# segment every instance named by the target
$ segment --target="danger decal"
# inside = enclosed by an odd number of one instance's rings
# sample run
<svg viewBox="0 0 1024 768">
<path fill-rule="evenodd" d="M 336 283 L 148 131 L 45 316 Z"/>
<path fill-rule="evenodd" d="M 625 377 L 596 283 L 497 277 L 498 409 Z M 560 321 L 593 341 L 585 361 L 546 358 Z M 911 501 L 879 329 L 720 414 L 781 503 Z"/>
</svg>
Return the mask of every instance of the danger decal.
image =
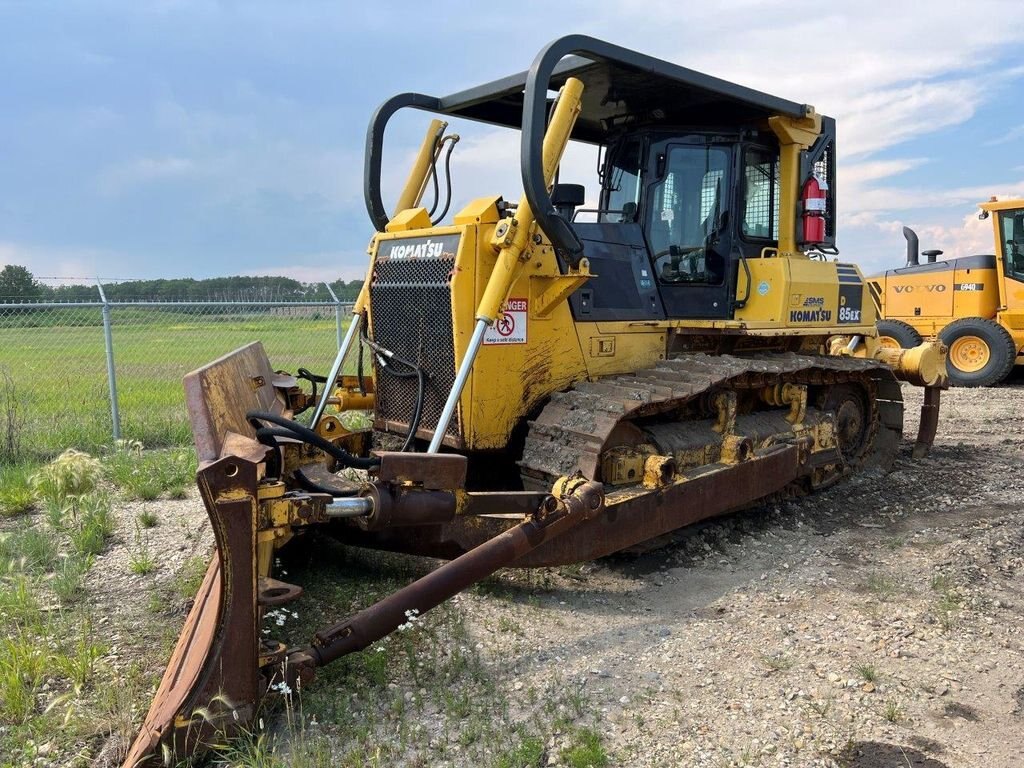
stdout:
<svg viewBox="0 0 1024 768">
<path fill-rule="evenodd" d="M 484 345 L 519 344 L 525 344 L 527 340 L 528 299 L 524 298 L 509 298 L 503 306 L 502 310 L 495 319 L 494 323 L 486 330 L 483 341 Z"/>
</svg>

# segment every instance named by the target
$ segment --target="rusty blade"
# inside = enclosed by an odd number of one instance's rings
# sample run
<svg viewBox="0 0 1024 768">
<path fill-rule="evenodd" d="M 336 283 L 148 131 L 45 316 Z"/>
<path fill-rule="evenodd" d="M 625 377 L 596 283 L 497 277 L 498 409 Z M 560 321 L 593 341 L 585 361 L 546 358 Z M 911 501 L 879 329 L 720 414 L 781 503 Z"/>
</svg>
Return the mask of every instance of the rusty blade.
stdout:
<svg viewBox="0 0 1024 768">
<path fill-rule="evenodd" d="M 161 739 L 168 731 L 188 696 L 196 685 L 202 666 L 195 661 L 208 658 L 217 626 L 221 595 L 220 558 L 215 553 L 195 598 L 144 723 L 129 751 L 124 764 L 125 768 L 133 768 L 153 763 L 160 752 L 159 746 Z"/>
<path fill-rule="evenodd" d="M 130 749 L 124 768 L 159 765 L 163 756 L 179 759 L 205 749 L 250 722 L 267 683 L 260 671 L 259 617 L 256 564 L 257 465 L 232 455 L 201 467 L 197 481 L 212 524 L 217 550 L 142 728 Z"/>
</svg>

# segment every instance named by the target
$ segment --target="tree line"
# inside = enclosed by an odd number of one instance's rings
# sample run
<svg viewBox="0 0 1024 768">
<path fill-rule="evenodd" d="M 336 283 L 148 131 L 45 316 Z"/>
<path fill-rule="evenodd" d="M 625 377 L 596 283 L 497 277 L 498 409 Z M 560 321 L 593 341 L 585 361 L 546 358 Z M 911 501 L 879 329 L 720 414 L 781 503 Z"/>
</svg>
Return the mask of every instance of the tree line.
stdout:
<svg viewBox="0 0 1024 768">
<path fill-rule="evenodd" d="M 143 301 L 217 301 L 246 302 L 259 301 L 282 302 L 332 301 L 331 295 L 323 283 L 307 283 L 281 276 L 232 276 L 206 279 L 179 278 L 173 279 L 141 280 L 104 284 L 104 292 L 110 302 Z M 17 265 L 6 265 L 0 272 L 0 302 L 43 301 L 66 302 L 97 301 L 99 296 L 95 283 L 51 286 L 38 281 L 27 268 Z M 331 288 L 341 301 L 355 301 L 362 284 L 362 280 L 342 281 L 331 281 Z"/>
</svg>

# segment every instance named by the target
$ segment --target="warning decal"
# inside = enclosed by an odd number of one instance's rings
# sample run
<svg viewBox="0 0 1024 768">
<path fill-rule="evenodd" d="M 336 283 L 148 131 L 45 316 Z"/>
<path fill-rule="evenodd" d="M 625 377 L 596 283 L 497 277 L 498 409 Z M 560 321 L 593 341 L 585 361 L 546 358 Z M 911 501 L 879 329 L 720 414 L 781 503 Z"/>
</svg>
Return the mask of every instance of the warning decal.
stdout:
<svg viewBox="0 0 1024 768">
<path fill-rule="evenodd" d="M 528 300 L 524 298 L 508 298 L 494 322 L 485 332 L 483 343 L 496 345 L 501 344 L 525 344 L 527 340 L 527 328 Z"/>
</svg>

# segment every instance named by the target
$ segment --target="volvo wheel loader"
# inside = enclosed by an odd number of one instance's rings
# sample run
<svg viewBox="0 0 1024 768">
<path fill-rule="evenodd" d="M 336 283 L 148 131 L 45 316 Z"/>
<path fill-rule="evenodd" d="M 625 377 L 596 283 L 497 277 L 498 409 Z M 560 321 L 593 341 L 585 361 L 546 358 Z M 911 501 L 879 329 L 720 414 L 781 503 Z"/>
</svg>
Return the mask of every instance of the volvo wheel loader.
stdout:
<svg viewBox="0 0 1024 768">
<path fill-rule="evenodd" d="M 320 666 L 364 648 L 499 568 L 556 565 L 588 560 L 648 542 L 683 526 L 782 494 L 813 492 L 867 467 L 889 467 L 904 429 L 900 379 L 926 387 L 916 454 L 924 454 L 933 439 L 945 367 L 941 344 L 894 351 L 877 345 L 874 307 L 858 267 L 835 259 L 835 123 L 809 106 L 768 95 L 591 38 L 570 35 L 543 47 L 529 71 L 444 97 L 405 92 L 386 101 L 371 118 L 366 144 L 365 199 L 374 229 L 366 279 L 341 348 L 322 386 L 276 371 L 257 342 L 187 375 L 184 385 L 200 464 L 197 477 L 218 547 L 127 765 L 152 764 L 206 748 L 217 735 L 250 726 L 264 697 L 283 685 L 309 684 Z M 316 527 L 347 544 L 431 556 L 447 562 L 394 594 L 315 633 L 305 647 L 288 647 L 261 633 L 264 611 L 300 597 L 301 587 L 275 578 L 274 552 Z M 517 202 L 494 194 L 474 199 L 444 221 L 451 190 L 438 176 L 457 140 L 444 121 L 455 117 L 520 131 L 522 195 Z M 406 107 L 435 114 L 398 202 L 388 209 L 380 194 L 383 140 L 390 117 Z M 568 140 L 591 144 L 599 153 L 599 196 L 588 209 L 581 179 L 559 179 L 560 160 Z M 346 409 L 372 410 L 372 429 L 348 431 L 341 416 Z M 341 479 L 341 468 L 361 470 L 360 482 Z"/>
<path fill-rule="evenodd" d="M 920 263 L 918 236 L 909 228 L 904 228 L 907 245 L 907 265 L 868 278 L 879 321 L 879 343 L 894 349 L 914 347 L 924 339 L 939 340 L 948 347 L 948 374 L 950 383 L 956 386 L 989 386 L 999 384 L 1009 375 L 1015 365 L 1024 365 L 1024 199 L 998 201 L 995 197 L 981 205 L 980 219 L 992 217 L 995 247 L 993 254 L 938 260 L 942 250 L 925 250 L 926 263 Z"/>
</svg>

